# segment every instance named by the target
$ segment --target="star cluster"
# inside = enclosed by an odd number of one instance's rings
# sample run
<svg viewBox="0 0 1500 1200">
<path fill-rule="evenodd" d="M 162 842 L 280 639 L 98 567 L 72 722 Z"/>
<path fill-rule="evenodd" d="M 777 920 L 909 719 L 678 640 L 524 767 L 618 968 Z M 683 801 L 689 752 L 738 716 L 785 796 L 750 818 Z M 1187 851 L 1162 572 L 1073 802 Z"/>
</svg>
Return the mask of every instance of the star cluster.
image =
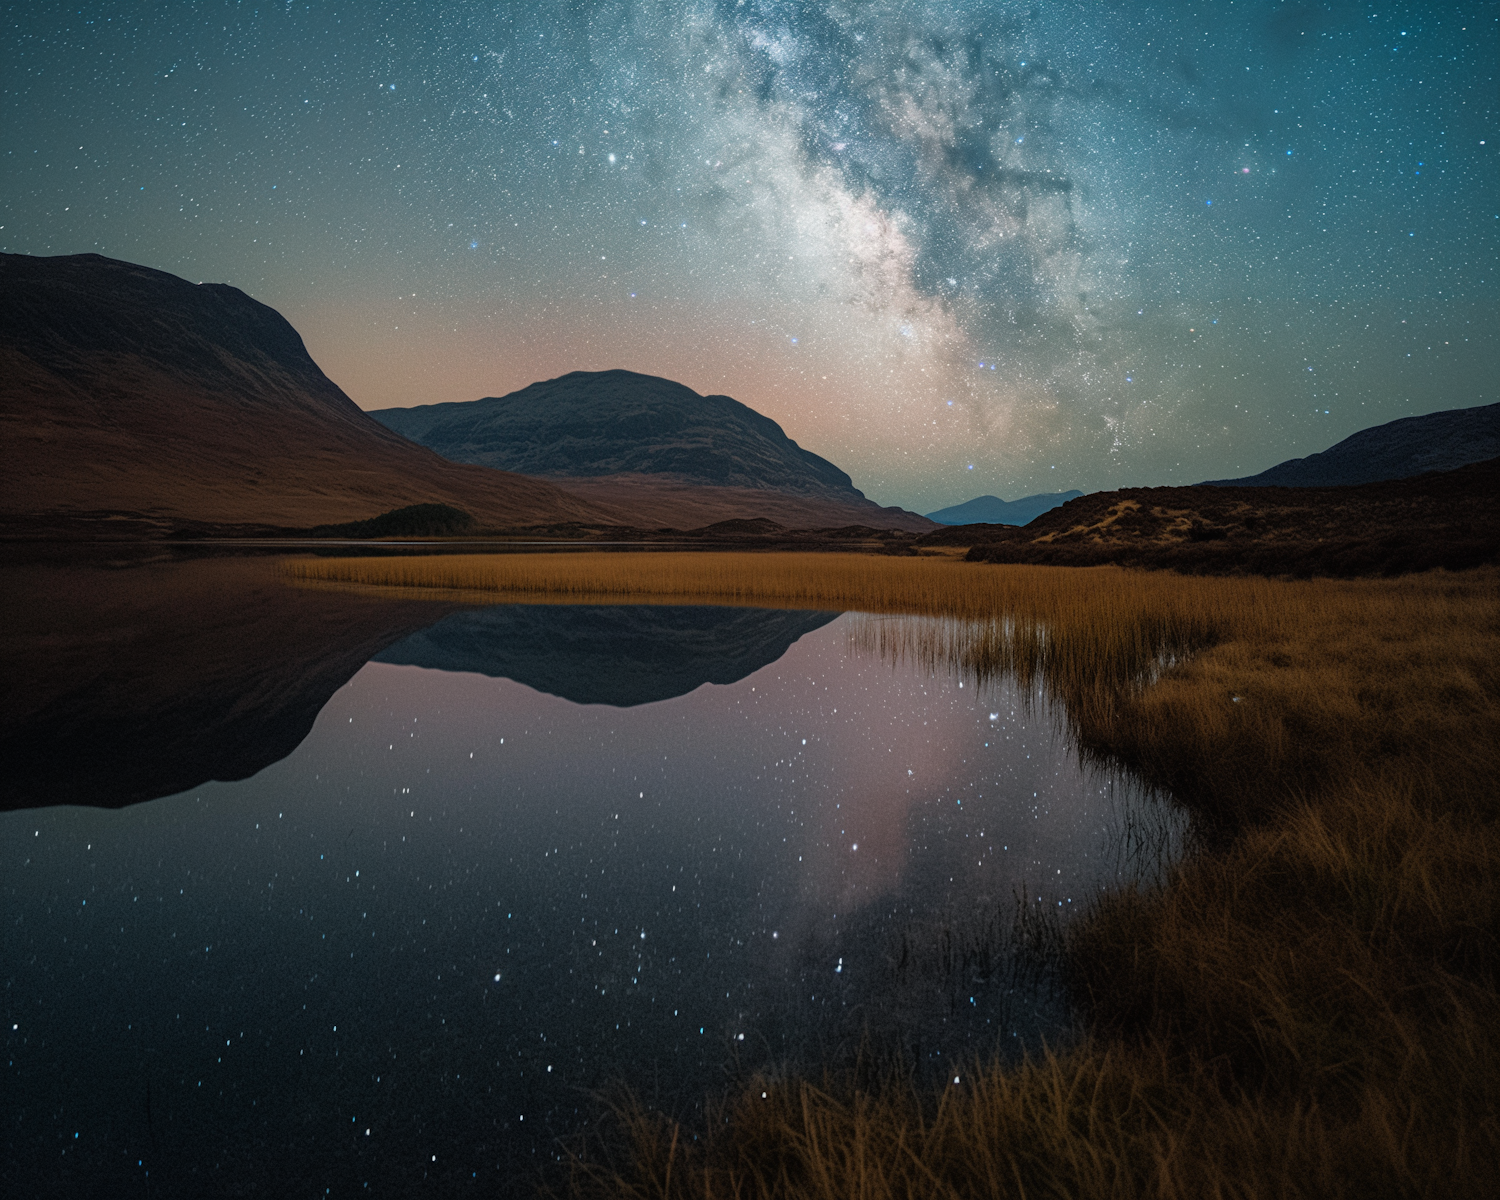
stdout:
<svg viewBox="0 0 1500 1200">
<path fill-rule="evenodd" d="M 969 3 L 605 0 L 594 3 L 36 5 L 12 14 L 6 31 L 0 249 L 36 254 L 98 252 L 240 287 L 286 314 L 326 371 L 366 408 L 478 398 L 576 369 L 633 368 L 743 400 L 849 471 L 872 498 L 925 511 L 977 495 L 1193 481 L 1253 472 L 1387 419 L 1496 400 L 1500 171 L 1495 163 L 1500 20 L 1494 5 Z"/>
</svg>

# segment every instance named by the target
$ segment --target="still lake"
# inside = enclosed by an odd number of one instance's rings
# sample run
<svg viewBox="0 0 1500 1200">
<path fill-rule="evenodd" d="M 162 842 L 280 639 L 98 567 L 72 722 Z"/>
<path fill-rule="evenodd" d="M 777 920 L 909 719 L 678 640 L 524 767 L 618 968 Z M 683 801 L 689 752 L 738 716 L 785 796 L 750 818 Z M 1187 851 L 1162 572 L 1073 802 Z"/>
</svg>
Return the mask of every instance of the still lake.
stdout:
<svg viewBox="0 0 1500 1200">
<path fill-rule="evenodd" d="M 1066 1038 L 1071 1017 L 1045 970 L 1016 947 L 1045 945 L 1092 896 L 1169 858 L 1179 830 L 1167 807 L 1118 773 L 1082 763 L 1063 715 L 1045 694 L 901 650 L 954 632 L 937 619 L 705 606 L 454 605 L 298 591 L 264 561 L 28 565 L 14 574 L 7 659 L 19 690 L 6 705 L 7 797 L 1 824 L 5 1186 L 11 1195 L 393 1194 L 428 1186 L 486 1194 L 526 1188 L 623 1079 L 643 1101 L 694 1121 L 709 1098 L 757 1069 L 847 1061 L 860 1047 L 901 1048 L 935 1084 L 970 1058 Z"/>
</svg>

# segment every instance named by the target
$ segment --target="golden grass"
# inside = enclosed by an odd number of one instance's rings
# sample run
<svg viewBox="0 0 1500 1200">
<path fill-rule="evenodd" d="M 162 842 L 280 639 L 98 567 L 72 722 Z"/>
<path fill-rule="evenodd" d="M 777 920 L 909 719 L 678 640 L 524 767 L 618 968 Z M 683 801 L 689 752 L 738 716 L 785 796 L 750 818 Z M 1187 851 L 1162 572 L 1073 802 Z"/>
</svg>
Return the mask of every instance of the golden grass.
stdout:
<svg viewBox="0 0 1500 1200">
<path fill-rule="evenodd" d="M 1490 570 L 1378 580 L 1292 582 L 831 555 L 638 555 L 320 561 L 287 565 L 298 578 L 479 589 L 499 600 L 554 594 L 784 603 L 965 618 L 890 633 L 885 653 L 918 655 L 975 674 L 1006 670 L 1043 683 L 1065 704 L 1086 752 L 1124 763 L 1189 807 L 1206 837 L 1160 887 L 1108 894 L 1069 930 L 1068 977 L 1094 1029 L 1086 1043 L 1018 1067 L 971 1063 L 941 1095 L 919 1094 L 899 1077 L 753 1080 L 693 1137 L 660 1115 L 622 1108 L 618 1144 L 579 1150 L 566 1191 L 638 1197 L 1090 1197 L 1491 1195 L 1500 1161 L 1500 795 L 1500 574 Z"/>
<path fill-rule="evenodd" d="M 844 606 L 870 610 L 982 617 L 994 614 L 997 601 L 1034 602 L 1078 591 L 1069 581 L 1102 575 L 1137 581 L 1132 592 L 1165 595 L 1174 589 L 1151 585 L 1155 577 L 1103 569 L 1084 573 L 1059 568 L 977 573 L 971 565 L 945 560 L 827 553 L 663 552 L 613 553 L 494 554 L 288 559 L 282 566 L 289 578 L 391 588 L 440 589 L 518 600 L 537 596 L 595 598 L 642 597 L 660 599 L 693 597 L 752 604 L 772 600 L 815 607 Z"/>
<path fill-rule="evenodd" d="M 1216 610 L 1253 601 L 1253 588 L 1231 591 L 1222 580 L 1191 580 L 1190 595 L 1168 577 L 1111 569 L 1033 568 L 978 570 L 969 564 L 942 559 L 799 553 L 679 553 L 645 552 L 425 556 L 406 558 L 328 558 L 289 560 L 282 565 L 287 577 L 301 584 L 379 589 L 387 594 L 428 595 L 500 602 L 687 602 L 855 609 L 868 612 L 929 614 L 982 620 L 1006 613 L 1027 625 L 1089 629 L 1091 660 L 1128 673 L 1166 648 L 1186 647 L 1216 638 Z M 1053 671 L 1062 670 L 1061 658 L 1083 647 L 1061 640 L 1053 650 Z"/>
<path fill-rule="evenodd" d="M 1197 1200 L 1202 1197 L 1365 1197 L 1395 1195 L 1479 1196 L 1492 1179 L 1492 1130 L 1480 1129 L 1486 1113 L 1463 1114 L 1448 1098 L 1450 1088 L 1481 1104 L 1493 1097 L 1494 1056 L 1470 1057 L 1470 1044 L 1450 1044 L 1441 1060 L 1424 1062 L 1404 1078 L 1372 1080 L 1346 1110 L 1334 1111 L 1307 1100 L 1229 1095 L 1210 1067 L 1174 1059 L 1155 1046 L 1138 1049 L 1093 1040 L 1063 1055 L 1050 1054 L 1011 1068 L 958 1069 L 959 1084 L 923 1095 L 898 1074 L 859 1088 L 846 1082 L 757 1077 L 708 1118 L 706 1139 L 628 1102 L 617 1111 L 620 1135 L 615 1156 L 574 1157 L 555 1194 L 682 1200 L 699 1197 L 797 1197 L 809 1200 L 968 1200 L 975 1197 L 1150 1197 L 1154 1200 Z"/>
</svg>

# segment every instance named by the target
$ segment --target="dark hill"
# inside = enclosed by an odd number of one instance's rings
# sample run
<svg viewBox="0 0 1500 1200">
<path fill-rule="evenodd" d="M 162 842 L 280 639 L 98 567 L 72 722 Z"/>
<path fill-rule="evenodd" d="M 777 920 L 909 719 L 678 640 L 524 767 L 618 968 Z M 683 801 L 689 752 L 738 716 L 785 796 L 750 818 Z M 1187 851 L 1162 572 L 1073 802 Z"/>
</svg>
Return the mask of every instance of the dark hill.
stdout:
<svg viewBox="0 0 1500 1200">
<path fill-rule="evenodd" d="M 884 508 L 865 498 L 841 469 L 795 444 L 775 422 L 727 396 L 703 396 L 673 381 L 623 370 L 571 373 L 501 397 L 371 412 L 389 428 L 457 462 L 482 464 L 549 478 L 576 495 L 608 508 L 632 511 L 644 525 L 688 529 L 726 520 L 765 518 L 793 530 L 858 525 L 920 533 L 933 528 L 928 519 L 898 508 Z"/>
<path fill-rule="evenodd" d="M 389 428 L 453 460 L 557 479 L 653 474 L 699 485 L 760 489 L 849 500 L 864 500 L 847 474 L 828 461 L 796 445 L 775 422 L 726 395 L 702 396 L 684 385 L 662 378 L 621 370 L 575 372 L 502 396 L 471 401 L 379 410 L 369 414 Z"/>
<path fill-rule="evenodd" d="M 1086 566 L 1107 564 L 1208 573 L 1347 576 L 1403 573 L 1437 568 L 1460 569 L 1500 561 L 1500 457 L 1452 471 L 1346 487 L 1306 488 L 1215 486 L 1136 488 L 1087 495 L 1045 514 L 1023 528 L 992 526 L 947 529 L 918 539 L 914 546 L 971 544 L 970 561 Z"/>
<path fill-rule="evenodd" d="M 1214 486 L 1262 486 L 1317 487 L 1357 484 L 1407 478 L 1429 472 L 1449 470 L 1500 456 L 1500 403 L 1445 411 L 1401 419 L 1359 431 L 1325 451 L 1304 458 L 1288 460 L 1254 476 L 1207 482 Z"/>
<path fill-rule="evenodd" d="M 1027 524 L 1038 516 L 1084 494 L 1076 489 L 1064 492 L 1034 495 L 1014 501 L 1006 501 L 991 495 L 981 496 L 967 502 L 926 514 L 929 520 L 945 525 L 953 526 L 980 523 L 1022 526 Z"/>
<path fill-rule="evenodd" d="M 294 527 L 367 519 L 407 504 L 442 503 L 461 509 L 485 524 L 510 525 L 572 520 L 629 522 L 618 510 L 573 496 L 546 482 L 448 461 L 398 436 L 364 414 L 312 361 L 295 329 L 275 311 L 226 284 L 193 284 L 166 273 L 93 255 L 44 258 L 0 254 L 0 433 L 6 449 L 0 515 L 12 531 L 58 526 L 58 520 L 139 517 L 132 528 L 170 529 L 178 521 Z"/>
</svg>

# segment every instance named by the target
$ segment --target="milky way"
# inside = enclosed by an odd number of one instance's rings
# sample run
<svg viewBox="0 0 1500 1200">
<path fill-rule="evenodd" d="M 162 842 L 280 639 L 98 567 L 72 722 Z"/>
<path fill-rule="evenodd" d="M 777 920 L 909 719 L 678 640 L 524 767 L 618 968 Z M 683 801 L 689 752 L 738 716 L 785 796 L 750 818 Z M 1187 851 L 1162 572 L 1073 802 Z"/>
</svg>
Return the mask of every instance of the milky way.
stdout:
<svg viewBox="0 0 1500 1200">
<path fill-rule="evenodd" d="M 1252 472 L 1396 416 L 1495 401 L 1500 342 L 1500 174 L 1496 158 L 1500 6 L 1007 3 L 576 3 L 565 4 L 36 6 L 12 13 L 6 33 L 0 249 L 37 254 L 95 251 L 241 287 L 291 318 L 326 371 L 365 408 L 479 398 L 572 370 L 627 366 L 742 399 L 845 468 L 873 498 L 925 511 L 977 495 L 1192 481 Z"/>
</svg>

